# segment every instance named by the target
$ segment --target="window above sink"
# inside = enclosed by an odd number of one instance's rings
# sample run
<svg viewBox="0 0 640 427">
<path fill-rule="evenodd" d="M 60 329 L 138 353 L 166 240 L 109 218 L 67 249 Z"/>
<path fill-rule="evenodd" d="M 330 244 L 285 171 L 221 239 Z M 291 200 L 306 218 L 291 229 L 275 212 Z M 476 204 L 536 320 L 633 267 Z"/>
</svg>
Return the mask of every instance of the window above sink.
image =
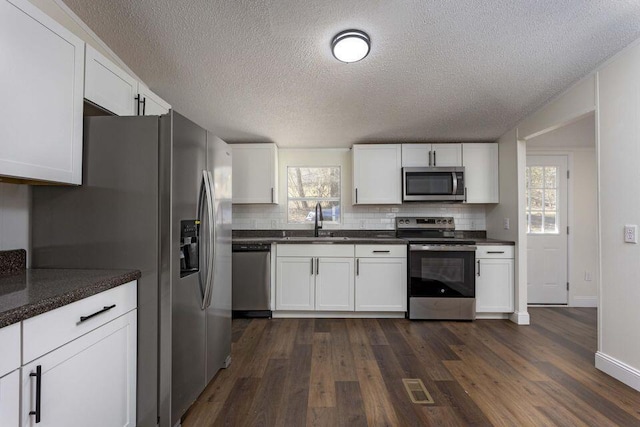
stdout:
<svg viewBox="0 0 640 427">
<path fill-rule="evenodd" d="M 287 220 L 289 224 L 307 224 L 315 222 L 315 205 L 320 203 L 325 224 L 341 224 L 341 170 L 340 166 L 318 167 L 308 167 L 288 166 L 287 171 Z"/>
</svg>

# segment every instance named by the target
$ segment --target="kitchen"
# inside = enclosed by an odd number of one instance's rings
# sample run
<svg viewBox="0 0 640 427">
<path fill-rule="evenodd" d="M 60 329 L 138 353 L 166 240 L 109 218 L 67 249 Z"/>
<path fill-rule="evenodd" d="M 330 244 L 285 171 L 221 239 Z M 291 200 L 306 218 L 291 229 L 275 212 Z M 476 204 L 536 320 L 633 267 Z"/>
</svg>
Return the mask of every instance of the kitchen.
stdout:
<svg viewBox="0 0 640 427">
<path fill-rule="evenodd" d="M 324 225 L 324 232 L 332 232 L 339 237 L 341 230 L 378 230 L 394 234 L 395 220 L 404 217 L 451 217 L 455 220 L 457 232 L 487 231 L 487 236 L 516 243 L 517 250 L 512 261 L 514 266 L 513 311 L 510 317 L 513 322 L 520 324 L 534 323 L 529 318 L 529 312 L 535 311 L 527 309 L 526 286 L 526 231 L 521 227 L 526 221 L 521 218 L 524 211 L 521 207 L 524 192 L 522 187 L 524 172 L 521 163 L 523 159 L 520 140 L 566 123 L 594 109 L 588 105 L 597 106 L 600 154 L 599 163 L 600 198 L 599 205 L 601 212 L 600 221 L 603 227 L 601 240 L 600 299 L 605 305 L 599 308 L 598 315 L 601 319 L 599 334 L 599 368 L 630 385 L 636 384 L 637 350 L 633 345 L 627 344 L 625 339 L 615 338 L 620 331 L 627 331 L 632 337 L 634 333 L 617 318 L 626 319 L 630 325 L 636 317 L 635 311 L 627 307 L 627 302 L 636 291 L 629 281 L 636 263 L 611 260 L 611 254 L 622 256 L 621 260 L 632 257 L 635 249 L 633 245 L 621 243 L 608 236 L 619 236 L 622 225 L 637 223 L 637 210 L 630 204 L 624 210 L 609 208 L 627 199 L 611 188 L 616 177 L 630 183 L 638 182 L 626 174 L 632 173 L 633 167 L 618 168 L 616 162 L 632 161 L 633 156 L 621 157 L 605 141 L 614 136 L 628 144 L 631 153 L 636 142 L 622 138 L 617 134 L 620 124 L 627 125 L 626 116 L 619 122 L 611 118 L 612 97 L 623 87 L 614 85 L 615 77 L 631 78 L 624 74 L 627 67 L 631 67 L 634 63 L 625 58 L 634 58 L 635 51 L 632 46 L 617 56 L 618 60 L 601 64 L 606 59 L 630 43 L 638 35 L 620 34 L 612 30 L 610 37 L 618 43 L 615 49 L 611 49 L 579 70 L 573 70 L 574 74 L 561 83 L 555 82 L 555 90 L 539 94 L 539 98 L 528 107 L 512 105 L 497 113 L 496 117 L 509 113 L 509 123 L 504 124 L 500 132 L 484 130 L 485 135 L 477 127 L 467 135 L 463 123 L 444 125 L 440 128 L 416 127 L 419 135 L 434 135 L 435 141 L 471 141 L 491 144 L 498 140 L 498 157 L 499 203 L 491 202 L 486 205 L 457 204 L 453 207 L 448 204 L 379 204 L 361 206 L 357 205 L 354 182 L 351 176 L 357 167 L 349 164 L 355 159 L 349 150 L 353 142 L 361 142 L 353 147 L 363 146 L 370 142 L 391 143 L 398 146 L 424 140 L 409 133 L 403 134 L 402 130 L 385 134 L 379 127 L 385 120 L 378 112 L 385 111 L 389 119 L 400 120 L 395 127 L 412 128 L 411 123 L 398 119 L 401 115 L 394 105 L 372 107 L 350 117 L 337 115 L 330 109 L 324 114 L 316 114 L 313 121 L 295 116 L 294 111 L 313 111 L 320 105 L 324 105 L 329 101 L 320 95 L 304 97 L 295 96 L 300 87 L 293 86 L 283 92 L 292 100 L 283 108 L 275 99 L 265 104 L 281 115 L 281 119 L 275 118 L 273 123 L 281 123 L 280 131 L 274 133 L 259 130 L 268 128 L 264 121 L 264 111 L 251 113 L 238 110 L 238 105 L 231 102 L 235 97 L 240 100 L 265 90 L 259 79 L 252 83 L 250 79 L 241 78 L 247 85 L 234 86 L 235 92 L 233 96 L 228 92 L 220 98 L 230 105 L 230 111 L 223 113 L 218 106 L 215 114 L 194 106 L 200 102 L 204 105 L 210 105 L 197 88 L 184 89 L 182 95 L 178 93 L 178 84 L 163 83 L 160 77 L 150 81 L 155 89 L 171 102 L 172 107 L 198 123 L 207 123 L 206 127 L 214 131 L 230 142 L 268 142 L 258 135 L 268 135 L 280 147 L 277 161 L 282 164 L 272 172 L 279 181 L 273 191 L 279 194 L 279 204 L 272 204 L 273 198 L 264 205 L 233 205 L 233 227 L 235 235 L 247 233 L 243 236 L 251 236 L 251 229 L 281 233 L 282 230 L 296 238 L 296 231 L 304 230 L 303 235 L 312 232 L 311 224 L 289 224 L 287 215 L 289 202 L 287 202 L 286 167 L 320 167 L 341 166 L 341 180 L 340 211 L 341 223 Z M 123 71 L 130 83 L 131 91 L 125 102 L 110 110 L 122 107 L 130 109 L 122 115 L 136 115 L 136 108 L 141 109 L 143 114 L 160 114 L 168 110 L 170 105 L 152 92 L 128 69 L 92 31 L 97 31 L 102 37 L 108 33 L 109 44 L 120 53 L 133 48 L 122 45 L 122 41 L 103 27 L 109 25 L 107 20 L 102 21 L 97 10 L 84 10 L 77 5 L 73 5 L 85 21 L 91 25 L 91 30 L 60 2 L 41 2 L 36 2 L 40 8 L 46 12 L 45 17 L 52 16 L 73 32 L 83 34 L 78 41 L 83 44 L 82 38 L 88 42 L 87 52 L 91 52 L 90 46 L 99 53 L 90 57 L 105 65 L 118 65 L 110 70 Z M 34 237 L 30 224 L 30 206 L 32 189 L 24 185 L 2 184 L 0 233 L 2 249 L 30 248 L 29 241 Z M 55 107 L 56 94 L 48 93 L 46 88 L 34 88 L 43 105 L 30 107 L 50 112 L 50 118 L 45 114 L 36 114 L 48 122 L 41 127 L 49 126 L 62 134 L 74 135 L 76 144 L 81 139 L 82 129 L 69 127 L 70 117 L 77 117 L 78 112 L 82 110 L 82 98 L 88 96 L 98 98 L 99 94 L 87 95 L 87 88 L 91 86 L 88 80 L 74 92 L 73 108 L 58 112 Z M 346 80 L 323 81 L 323 89 L 335 83 L 339 92 L 352 93 L 351 97 L 343 97 L 341 102 L 347 110 L 360 111 L 362 106 L 358 100 L 367 94 L 368 87 L 357 80 L 357 65 L 349 65 Z M 286 21 L 272 9 L 270 13 L 271 30 L 275 35 L 293 31 L 298 24 Z M 31 149 L 49 156 L 52 163 L 58 161 L 69 170 L 69 164 L 56 153 L 69 152 L 67 148 L 61 150 L 54 148 L 48 151 L 46 146 L 38 145 Z M 153 58 L 136 59 L 127 53 L 128 63 L 135 64 L 136 69 L 146 70 L 141 75 L 149 76 L 158 75 L 150 71 L 144 63 L 157 64 Z M 322 67 L 340 65 L 331 54 L 329 48 L 319 46 L 312 49 L 324 55 Z M 73 182 L 77 180 L 80 169 L 76 165 L 63 177 L 38 177 L 47 180 Z M 545 101 L 585 75 L 586 77 L 536 113 L 528 115 L 537 106 L 543 105 Z M 227 126 L 234 126 L 239 117 L 253 123 L 233 137 L 225 136 L 232 133 Z M 376 35 L 372 35 L 372 52 L 362 61 L 381 61 L 375 46 L 384 47 L 384 43 L 376 45 Z M 317 12 L 325 19 L 333 15 L 322 8 L 305 11 L 301 16 L 307 20 Z M 362 141 L 347 135 L 355 135 L 354 129 L 364 124 L 369 127 L 367 134 L 361 134 Z M 23 92 L 19 84 L 14 86 L 7 99 L 18 100 Z M 30 178 L 34 176 L 16 174 L 14 169 L 3 169 L 2 174 Z M 179 73 L 169 62 L 165 62 L 166 73 L 159 73 L 167 76 L 171 73 Z M 319 321 L 316 325 L 319 334 L 332 324 Z M 455 136 L 447 135 L 441 131 L 457 127 Z M 221 72 L 210 77 L 214 80 L 224 78 L 225 73 Z M 538 83 L 545 88 L 552 86 L 551 80 Z M 308 137 L 296 130 L 304 128 L 313 137 Z M 438 117 L 435 122 L 447 123 L 446 117 Z M 140 10 L 136 10 L 130 17 L 140 18 Z M 409 105 L 412 101 L 411 94 L 404 91 Z M 276 245 L 276 252 L 278 247 L 292 247 L 298 245 L 286 244 Z M 111 89 L 104 90 L 106 86 L 96 87 L 108 95 Z M 402 167 L 402 146 L 397 159 Z M 517 123 L 517 131 L 504 131 Z M 293 65 L 290 71 L 295 74 L 301 69 Z M 176 10 L 177 15 L 182 17 L 187 10 Z M 399 74 L 407 65 L 397 65 Z M 332 243 L 332 248 L 349 246 Z M 467 114 L 470 123 L 478 119 Z M 292 129 L 292 123 L 297 122 L 301 127 Z M 300 161 L 304 158 L 312 158 L 314 162 Z M 333 34 L 326 34 L 327 45 Z M 267 99 L 278 91 L 267 92 Z M 358 257 L 354 254 L 350 259 L 355 263 Z M 451 79 L 454 83 L 459 76 L 451 75 Z M 434 416 L 438 411 L 431 407 L 430 411 Z M 135 95 L 144 103 L 134 102 Z M 247 70 L 237 63 L 237 70 Z M 596 69 L 596 79 L 589 71 Z M 618 25 L 621 31 L 628 28 L 624 25 Z M 281 319 L 276 319 L 273 324 L 280 325 Z M 265 81 L 276 81 L 276 78 L 265 78 Z M 319 160 L 324 156 L 330 157 L 327 161 Z M 17 31 L 23 28 L 14 22 Z M 348 92 L 347 84 L 352 87 L 354 91 Z M 33 132 L 45 132 L 34 127 Z M 325 255 L 311 255 L 317 259 Z M 424 122 L 429 124 L 429 117 L 425 117 Z M 505 224 L 505 218 L 510 219 L 510 224 Z M 233 62 L 239 58 L 229 56 Z M 329 145 L 324 141 L 337 141 Z M 229 375 L 222 370 L 220 376 Z M 591 18 L 598 15 L 586 13 Z M 405 14 L 398 19 L 408 19 Z M 370 402 L 363 402 L 367 409 Z M 60 26 L 53 30 L 65 30 Z M 383 92 L 389 89 L 379 86 Z M 356 242 L 354 252 L 360 246 Z M 346 133 L 339 135 L 340 128 Z M 298 147 L 293 141 L 300 140 Z M 188 97 L 194 102 L 185 102 Z M 7 113 L 16 114 L 7 108 Z M 136 52 L 144 56 L 147 52 Z M 622 314 L 612 318 L 614 313 Z M 156 12 L 147 11 L 151 16 Z M 403 116 L 411 117 L 404 111 Z M 28 422 L 29 417 L 25 417 L 24 422 Z M 93 102 L 99 105 L 103 101 Z M 32 15 L 39 14 L 35 10 Z M 389 182 L 384 180 L 381 185 Z M 594 98 L 599 98 L 598 104 Z M 396 63 L 403 64 L 396 59 Z M 307 268 L 309 263 L 305 260 Z M 176 79 L 176 74 L 171 78 Z"/>
</svg>

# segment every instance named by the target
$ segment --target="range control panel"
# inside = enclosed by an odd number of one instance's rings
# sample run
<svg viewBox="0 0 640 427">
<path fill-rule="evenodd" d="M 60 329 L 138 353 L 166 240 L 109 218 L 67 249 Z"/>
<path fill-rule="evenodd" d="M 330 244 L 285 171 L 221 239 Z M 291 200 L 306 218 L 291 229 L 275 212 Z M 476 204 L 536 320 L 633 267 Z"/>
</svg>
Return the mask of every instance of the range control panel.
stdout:
<svg viewBox="0 0 640 427">
<path fill-rule="evenodd" d="M 402 229 L 445 230 L 455 230 L 455 222 L 453 217 L 396 217 L 396 229 Z"/>
</svg>

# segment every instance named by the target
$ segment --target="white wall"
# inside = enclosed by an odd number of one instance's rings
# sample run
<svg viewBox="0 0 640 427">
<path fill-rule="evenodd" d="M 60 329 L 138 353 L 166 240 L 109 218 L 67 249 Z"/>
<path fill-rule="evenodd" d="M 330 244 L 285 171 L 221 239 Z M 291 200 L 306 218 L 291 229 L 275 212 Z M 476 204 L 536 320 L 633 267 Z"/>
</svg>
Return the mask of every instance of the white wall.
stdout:
<svg viewBox="0 0 640 427">
<path fill-rule="evenodd" d="M 314 224 L 287 224 L 287 166 L 339 166 L 341 170 L 342 211 L 343 223 L 336 225 L 325 224 L 325 229 L 350 229 L 393 230 L 395 226 L 395 216 L 411 216 L 423 215 L 444 216 L 454 216 L 456 223 L 456 228 L 462 230 L 485 230 L 485 205 L 439 204 L 421 204 L 353 206 L 351 198 L 352 176 L 351 151 L 347 149 L 279 149 L 279 205 L 233 205 L 233 228 L 237 230 L 242 229 L 312 229 Z"/>
<path fill-rule="evenodd" d="M 29 250 L 29 240 L 30 242 L 29 227 L 30 191 L 28 185 L 6 184 L 0 183 L 0 250 L 19 249 L 24 249 Z"/>
<path fill-rule="evenodd" d="M 640 44 L 637 43 L 616 57 L 599 72 L 599 97 L 598 112 L 599 139 L 598 143 L 599 155 L 600 216 L 601 236 L 601 266 L 599 344 L 599 350 L 595 365 L 640 391 L 640 245 L 623 242 L 623 228 L 625 224 L 640 224 Z"/>
<path fill-rule="evenodd" d="M 597 227 L 597 168 L 595 148 L 595 114 L 590 114 L 578 121 L 528 141 L 527 146 L 527 154 L 537 155 L 544 154 L 567 155 L 570 161 L 569 166 L 571 177 L 569 184 L 570 201 L 569 220 L 571 231 L 569 237 L 569 262 L 568 279 L 571 284 L 569 294 L 569 305 L 583 307 L 597 307 L 599 277 L 597 248 L 598 244 Z"/>
</svg>

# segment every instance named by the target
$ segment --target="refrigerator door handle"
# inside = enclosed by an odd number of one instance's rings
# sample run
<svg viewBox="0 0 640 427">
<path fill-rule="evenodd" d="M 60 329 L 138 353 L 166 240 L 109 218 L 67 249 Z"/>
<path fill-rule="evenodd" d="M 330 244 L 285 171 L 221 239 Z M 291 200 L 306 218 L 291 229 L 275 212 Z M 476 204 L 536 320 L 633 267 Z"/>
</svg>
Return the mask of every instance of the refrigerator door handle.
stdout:
<svg viewBox="0 0 640 427">
<path fill-rule="evenodd" d="M 208 237 L 207 257 L 206 262 L 206 277 L 204 281 L 204 289 L 202 289 L 202 282 L 201 284 L 202 300 L 200 309 L 205 310 L 207 306 L 209 298 L 210 286 L 212 279 L 213 272 L 211 247 L 212 249 L 212 229 L 215 225 L 213 223 L 213 201 L 209 182 L 211 181 L 207 171 L 203 169 L 203 178 L 201 186 L 199 215 L 204 214 L 205 200 L 206 202 Z"/>
<path fill-rule="evenodd" d="M 211 172 L 207 171 L 206 173 L 208 177 L 209 188 L 210 212 L 209 243 L 209 262 L 210 262 L 207 287 L 208 290 L 205 301 L 205 308 L 210 306 L 212 298 L 215 267 L 215 253 L 216 231 L 216 226 L 215 221 L 217 217 L 217 214 L 215 206 L 215 198 L 214 179 Z"/>
<path fill-rule="evenodd" d="M 198 204 L 198 209 L 197 207 L 198 215 L 198 219 L 200 226 L 198 235 L 199 247 L 199 252 L 202 253 L 203 248 L 202 244 L 204 240 L 201 235 L 203 229 L 205 204 L 205 200 L 207 196 L 206 191 L 206 183 L 205 178 L 203 172 L 203 178 L 200 185 Z M 202 277 L 208 272 L 208 260 L 204 260 L 198 274 L 198 279 L 203 302 L 201 305 L 204 304 L 204 300 L 206 292 L 207 284 L 207 279 Z"/>
</svg>

